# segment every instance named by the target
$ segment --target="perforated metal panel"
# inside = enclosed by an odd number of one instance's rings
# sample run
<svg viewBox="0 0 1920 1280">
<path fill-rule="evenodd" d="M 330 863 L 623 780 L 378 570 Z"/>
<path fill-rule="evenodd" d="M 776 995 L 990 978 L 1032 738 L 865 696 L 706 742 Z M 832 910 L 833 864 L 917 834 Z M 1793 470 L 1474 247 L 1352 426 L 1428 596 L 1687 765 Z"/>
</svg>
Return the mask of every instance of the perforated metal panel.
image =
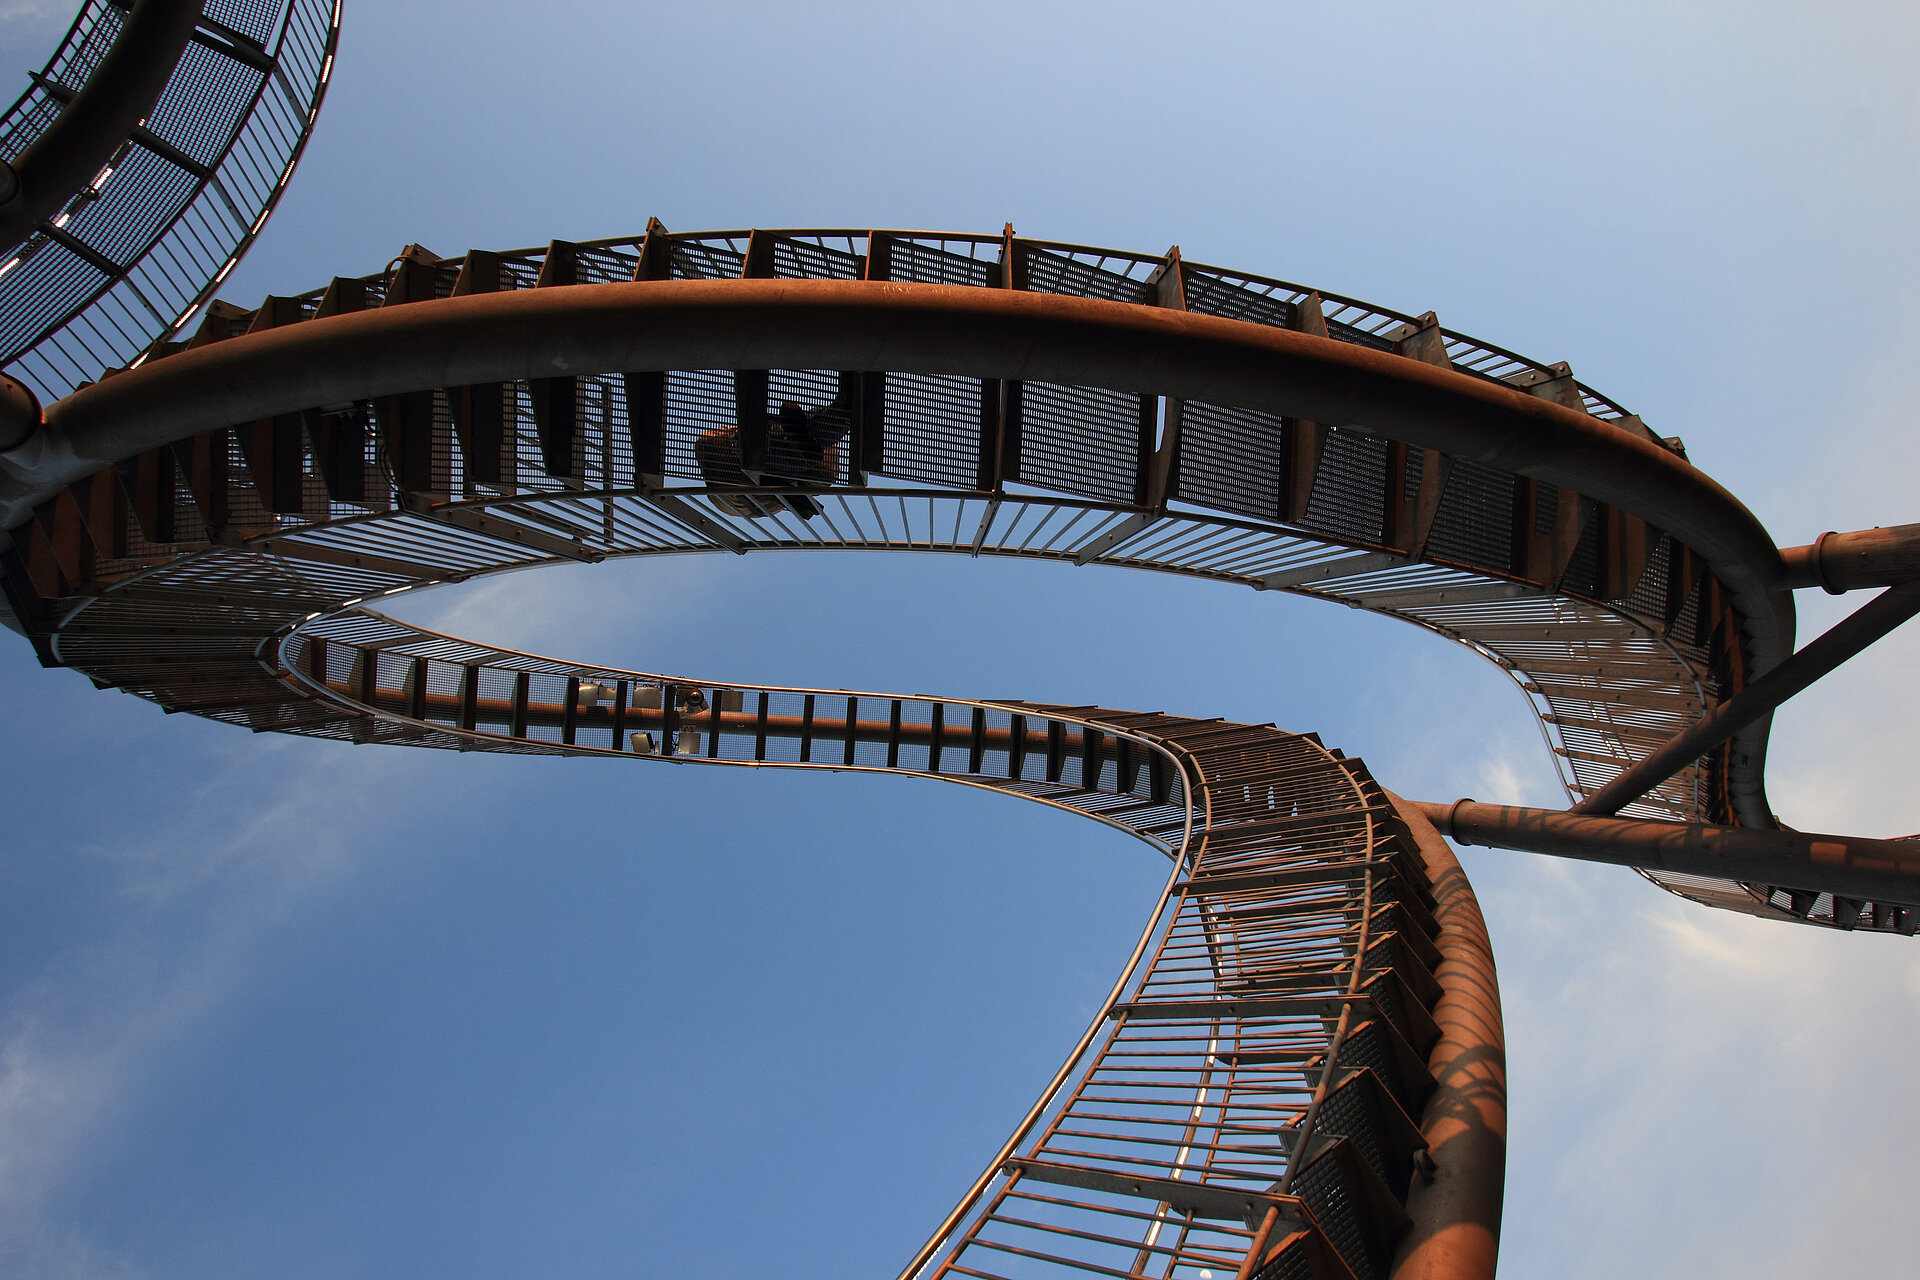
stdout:
<svg viewBox="0 0 1920 1280">
<path fill-rule="evenodd" d="M 48 402 L 135 359 L 155 341 L 170 338 L 199 308 L 247 249 L 290 179 L 324 96 L 339 27 L 336 0 L 213 0 L 204 11 L 205 40 L 189 41 L 143 125 L 74 199 L 0 261 L 0 364 Z M 0 156 L 14 161 L 60 114 L 63 91 L 80 91 L 121 30 L 121 10 L 107 0 L 89 0 L 44 75 L 0 122 Z"/>
<path fill-rule="evenodd" d="M 1175 496 L 1190 502 L 1259 519 L 1274 519 L 1279 515 L 1284 435 L 1282 419 L 1275 415 L 1187 400 L 1180 408 L 1179 460 Z"/>
</svg>

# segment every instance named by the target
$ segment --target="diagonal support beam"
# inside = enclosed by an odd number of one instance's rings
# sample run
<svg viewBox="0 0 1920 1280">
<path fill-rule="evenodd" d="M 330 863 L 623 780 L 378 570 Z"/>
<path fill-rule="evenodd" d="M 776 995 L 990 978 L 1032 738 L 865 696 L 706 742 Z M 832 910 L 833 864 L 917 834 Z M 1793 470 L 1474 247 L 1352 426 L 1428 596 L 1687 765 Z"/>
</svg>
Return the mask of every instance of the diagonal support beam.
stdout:
<svg viewBox="0 0 1920 1280">
<path fill-rule="evenodd" d="M 652 493 L 642 496 L 645 502 L 696 533 L 709 539 L 719 546 L 736 554 L 746 554 L 749 544 L 719 522 L 682 498 L 666 493 Z"/>
<path fill-rule="evenodd" d="M 1074 559 L 1075 565 L 1084 565 L 1098 559 L 1152 526 L 1159 518 L 1159 512 L 1139 512 L 1130 515 L 1107 531 L 1102 533 L 1075 550 Z"/>
<path fill-rule="evenodd" d="M 1847 661 L 1920 612 L 1920 581 L 1911 581 L 1889 589 L 1759 678 L 1660 748 L 1569 811 L 1576 814 L 1611 815 L 1643 795 Z"/>
<path fill-rule="evenodd" d="M 534 552 L 542 552 L 584 563 L 595 563 L 605 558 L 604 554 L 576 539 L 570 539 L 497 516 L 476 508 L 441 506 L 414 495 L 403 495 L 403 504 L 408 511 L 423 518 L 481 536 L 495 542 Z"/>
<path fill-rule="evenodd" d="M 1387 552 L 1364 552 L 1329 561 L 1321 561 L 1278 571 L 1261 577 L 1257 589 L 1270 590 L 1320 583 L 1408 565 L 1415 562 L 1408 556 Z"/>
</svg>

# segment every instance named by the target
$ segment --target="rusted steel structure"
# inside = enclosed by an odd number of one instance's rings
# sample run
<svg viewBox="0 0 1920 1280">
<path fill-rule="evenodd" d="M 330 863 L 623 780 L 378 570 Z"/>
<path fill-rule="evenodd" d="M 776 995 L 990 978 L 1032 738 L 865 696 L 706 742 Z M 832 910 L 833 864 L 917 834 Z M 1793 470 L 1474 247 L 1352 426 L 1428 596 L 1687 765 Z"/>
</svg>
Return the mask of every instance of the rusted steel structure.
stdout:
<svg viewBox="0 0 1920 1280">
<path fill-rule="evenodd" d="M 1539 364 L 1418 317 L 1276 280 L 1184 261 L 998 235 L 869 231 L 671 233 L 656 224 L 643 237 L 445 258 L 413 246 L 384 271 L 246 309 L 218 307 L 183 348 L 83 389 L 49 408 L 44 429 L 0 461 L 0 518 L 18 533 L 7 559 L 10 600 L 46 660 L 78 665 L 103 682 L 255 727 L 337 735 L 333 714 L 292 693 L 260 661 L 283 628 L 391 591 L 543 562 L 694 551 L 860 548 L 1000 555 L 1148 568 L 1326 599 L 1404 619 L 1473 647 L 1512 675 L 1534 707 L 1571 795 L 1591 798 L 1639 768 L 1628 816 L 1772 828 L 1763 775 L 1769 702 L 1748 697 L 1729 740 L 1650 779 L 1642 764 L 1793 654 L 1792 590 L 1844 569 L 1851 583 L 1895 581 L 1905 573 L 1901 538 L 1846 535 L 1829 554 L 1781 552 L 1745 508 L 1623 409 L 1558 366 Z M 1903 903 L 1805 903 L 1788 887 L 1645 869 L 1665 887 L 1711 905 L 1822 924 L 1905 919 Z M 216 603 L 228 586 L 260 599 L 243 615 Z M 237 656 L 210 685 L 213 656 Z"/>
<path fill-rule="evenodd" d="M 1383 793 L 1358 760 L 1274 727 L 1109 710 L 702 682 L 556 661 L 430 633 L 362 609 L 325 615 L 285 637 L 278 654 L 283 685 L 335 715 L 335 730 L 363 740 L 462 750 L 639 757 L 683 763 L 897 772 L 998 790 L 1087 816 L 1139 838 L 1171 858 L 1170 873 L 1137 944 L 1097 1016 L 1034 1105 L 902 1276 L 1197 1275 L 1333 1278 L 1491 1275 L 1498 1235 L 1504 1130 L 1502 1045 L 1490 950 L 1470 888 L 1423 818 Z"/>
<path fill-rule="evenodd" d="M 263 731 L 449 749 L 905 773 L 989 787 L 1085 814 L 1138 836 L 1170 856 L 1168 884 L 1105 1007 L 1037 1103 L 902 1276 L 1086 1274 L 1341 1277 L 1489 1276 L 1496 1252 L 1505 1119 L 1500 1015 L 1484 925 L 1439 832 L 1627 863 L 1684 897 L 1784 920 L 1912 934 L 1920 925 L 1913 859 L 1868 840 L 1842 850 L 1776 828 L 1763 791 L 1767 712 L 1806 675 L 1908 607 L 1913 531 L 1833 536 L 1784 554 L 1739 503 L 1621 408 L 1571 376 L 1412 316 L 1246 273 L 1014 236 L 872 231 L 670 233 L 656 222 L 639 238 L 444 258 L 412 245 L 384 271 L 246 309 L 215 306 L 191 340 L 53 402 L 22 445 L 0 454 L 0 584 L 41 659 L 176 709 Z M 825 549 L 943 552 L 1152 569 L 1329 600 L 1397 617 L 1472 647 L 1513 675 L 1538 715 L 1570 790 L 1625 818 L 1405 805 L 1317 740 L 1259 726 L 1106 710 L 719 683 L 561 662 L 416 630 L 367 607 L 392 593 L 540 564 L 659 554 Z M 1866 621 L 1794 655 L 1794 588 L 1893 585 Z"/>
<path fill-rule="evenodd" d="M 331 73 L 339 0 L 87 0 L 59 53 L 0 124 L 0 387 L 0 589 L 40 658 L 163 705 L 251 728 L 365 743 L 734 766 L 891 772 L 998 790 L 1113 825 L 1169 857 L 1169 877 L 1101 1011 L 1010 1137 L 902 1271 L 902 1280 L 1077 1274 L 1277 1280 L 1466 1280 L 1494 1273 L 1504 1177 L 1505 1052 L 1491 948 L 1471 890 L 1442 837 L 1615 862 L 1711 906 L 1845 929 L 1920 932 L 1920 845 L 1783 831 L 1765 803 L 1765 745 L 1773 708 L 1920 610 L 1920 527 L 1830 535 L 1783 553 L 1739 503 L 1625 410 L 1571 375 L 1415 316 L 1241 271 L 1015 236 L 868 230 L 673 233 L 445 258 L 411 245 L 383 271 L 248 308 L 206 302 L 267 219 L 305 144 Z M 1510 673 L 1531 702 L 1575 804 L 1566 812 L 1404 802 L 1310 734 L 1157 713 L 724 683 L 558 661 L 422 631 L 370 609 L 384 595 L 528 566 L 636 555 L 823 549 L 946 552 L 1152 569 L 1314 597 L 1397 617 L 1469 646 Z M 1795 653 L 1793 590 L 1890 589 L 1829 634 Z"/>
<path fill-rule="evenodd" d="M 329 81 L 340 24 L 340 0 L 87 0 L 49 63 L 0 120 L 0 370 L 30 387 L 43 402 L 62 396 L 103 369 L 135 363 L 157 341 L 169 341 L 217 289 L 254 240 L 288 183 L 317 117 Z"/>
</svg>

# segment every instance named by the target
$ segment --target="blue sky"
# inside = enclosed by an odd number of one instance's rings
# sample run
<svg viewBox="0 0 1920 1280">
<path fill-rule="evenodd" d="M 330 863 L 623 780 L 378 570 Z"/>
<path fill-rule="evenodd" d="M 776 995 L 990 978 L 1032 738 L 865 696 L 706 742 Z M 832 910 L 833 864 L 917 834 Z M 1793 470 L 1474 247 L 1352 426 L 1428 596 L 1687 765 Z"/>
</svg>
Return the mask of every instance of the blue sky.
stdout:
<svg viewBox="0 0 1920 1280">
<path fill-rule="evenodd" d="M 256 737 L 93 689 L 0 635 L 0 689 L 15 725 L 0 749 L 0 1272 L 28 1277 L 891 1274 L 1020 1115 L 1102 997 L 1164 872 L 1144 845 L 1031 805 L 931 783 L 607 762 L 492 759 Z M 1908 225 L 1920 191 L 1916 19 L 1901 5 L 1370 6 L 808 5 L 350 3 L 335 87 L 292 191 L 225 295 L 243 304 L 377 268 L 409 241 L 449 254 L 672 227 L 903 226 L 993 230 L 1155 251 L 1276 275 L 1412 311 L 1573 370 L 1688 446 L 1782 541 L 1912 519 L 1920 266 Z M 1470 850 L 1500 965 L 1511 1044 L 1513 1127 L 1503 1264 L 1510 1275 L 1809 1276 L 1903 1221 L 1919 1108 L 1903 1085 L 1919 1050 L 1920 954 L 1912 943 L 1759 923 L 1682 904 L 1625 872 Z M 1421 632 L 1335 607 L 1113 570 L 845 556 L 681 559 L 516 575 L 406 602 L 403 616 L 556 655 L 717 678 L 1160 708 L 1319 730 L 1404 795 L 1560 802 L 1522 698 L 1495 670 Z M 1768 780 L 1777 810 L 1794 826 L 1892 836 L 1920 830 L 1910 775 L 1920 644 L 1903 632 L 1780 715 Z M 0 0 L 0 69 L 20 88 L 72 11 Z M 1803 641 L 1853 604 L 1802 596 Z"/>
</svg>

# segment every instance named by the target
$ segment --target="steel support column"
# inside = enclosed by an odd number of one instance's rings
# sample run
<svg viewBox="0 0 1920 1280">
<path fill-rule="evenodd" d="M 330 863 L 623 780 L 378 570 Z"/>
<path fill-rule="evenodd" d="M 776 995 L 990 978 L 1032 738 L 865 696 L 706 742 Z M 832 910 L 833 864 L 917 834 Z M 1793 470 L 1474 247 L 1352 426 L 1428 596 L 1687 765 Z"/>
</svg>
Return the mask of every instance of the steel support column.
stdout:
<svg viewBox="0 0 1920 1280">
<path fill-rule="evenodd" d="M 1435 941 L 1444 959 L 1436 975 L 1444 993 L 1433 1014 L 1443 1033 L 1427 1063 L 1437 1083 L 1420 1123 L 1431 1163 L 1414 1181 L 1406 1207 L 1413 1224 L 1395 1259 L 1391 1280 L 1489 1280 L 1495 1273 L 1503 1205 L 1507 1123 L 1504 1031 L 1493 953 L 1478 902 L 1460 864 L 1420 806 L 1387 793 L 1413 839 L 1430 878 L 1441 930 Z"/>
<path fill-rule="evenodd" d="M 1454 804 L 1414 803 L 1415 807 L 1444 834 L 1459 843 L 1491 846 L 1660 871 L 1754 882 L 1812 894 L 1823 893 L 1904 906 L 1920 906 L 1920 842 L 1766 829 L 1624 819 L 1462 800 Z"/>
</svg>

